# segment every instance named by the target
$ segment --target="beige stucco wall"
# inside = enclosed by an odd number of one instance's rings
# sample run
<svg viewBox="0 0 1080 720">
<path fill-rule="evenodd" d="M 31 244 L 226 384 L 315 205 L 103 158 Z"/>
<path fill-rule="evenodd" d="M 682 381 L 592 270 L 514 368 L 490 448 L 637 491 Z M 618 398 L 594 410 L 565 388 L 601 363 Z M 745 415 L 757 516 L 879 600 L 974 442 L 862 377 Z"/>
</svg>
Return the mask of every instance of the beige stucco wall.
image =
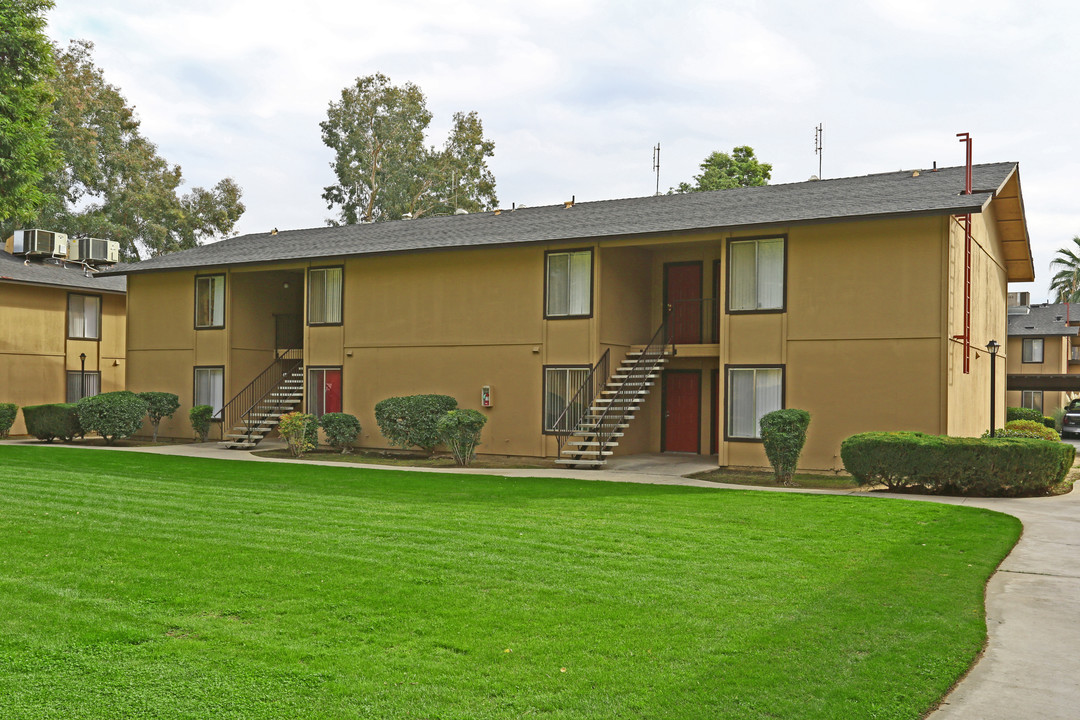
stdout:
<svg viewBox="0 0 1080 720">
<path fill-rule="evenodd" d="M 106 392 L 124 389 L 125 363 L 125 295 L 71 290 L 101 297 L 101 340 L 67 340 L 67 306 L 69 290 L 65 288 L 4 282 L 0 282 L 0 402 L 12 402 L 20 406 L 65 402 L 66 398 L 66 372 L 81 370 L 80 354 L 86 354 L 85 371 L 101 373 L 101 391 Z M 11 430 L 12 435 L 25 434 L 25 425 L 20 411 Z"/>
</svg>

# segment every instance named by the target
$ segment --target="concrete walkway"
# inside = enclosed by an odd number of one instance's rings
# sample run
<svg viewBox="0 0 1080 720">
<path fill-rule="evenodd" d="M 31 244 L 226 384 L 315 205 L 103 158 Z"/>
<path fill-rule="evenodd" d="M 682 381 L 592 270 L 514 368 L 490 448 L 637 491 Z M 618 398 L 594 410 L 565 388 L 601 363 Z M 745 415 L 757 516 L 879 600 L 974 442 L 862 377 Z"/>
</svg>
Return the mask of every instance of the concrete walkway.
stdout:
<svg viewBox="0 0 1080 720">
<path fill-rule="evenodd" d="M 1005 499 L 946 498 L 876 493 L 872 497 L 936 502 L 981 507 L 1013 515 L 1023 521 L 1023 537 L 987 585 L 986 598 L 988 644 L 981 659 L 928 718 L 932 720 L 1074 720 L 1080 717 L 1080 489 L 1067 495 L 1049 498 Z M 605 470 L 524 469 L 511 470 L 411 468 L 349 463 L 346 467 L 434 472 L 460 472 L 517 477 L 552 477 L 783 492 L 866 495 L 864 491 L 841 491 L 755 488 L 690 479 L 682 476 L 716 466 L 698 456 L 644 455 L 613 459 Z M 283 460 L 257 457 L 247 452 L 221 449 L 214 443 L 109 449 L 114 450 L 261 462 L 295 462 L 339 466 L 336 462 Z M 3 444 L 41 445 L 38 441 L 10 440 Z M 272 449 L 276 444 L 266 441 L 260 449 Z"/>
</svg>

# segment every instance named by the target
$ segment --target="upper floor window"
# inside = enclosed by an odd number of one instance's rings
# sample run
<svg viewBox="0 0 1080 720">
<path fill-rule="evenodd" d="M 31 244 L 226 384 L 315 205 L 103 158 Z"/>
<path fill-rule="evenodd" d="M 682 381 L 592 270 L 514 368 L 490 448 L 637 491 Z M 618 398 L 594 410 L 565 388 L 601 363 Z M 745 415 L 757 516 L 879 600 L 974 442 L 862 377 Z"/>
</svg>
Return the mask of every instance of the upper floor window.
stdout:
<svg viewBox="0 0 1080 720">
<path fill-rule="evenodd" d="M 781 311 L 785 308 L 785 238 L 773 238 L 729 241 L 728 268 L 728 310 L 732 312 Z"/>
<path fill-rule="evenodd" d="M 1022 359 L 1022 363 L 1042 363 L 1044 360 L 1044 338 L 1023 338 Z"/>
<path fill-rule="evenodd" d="M 308 325 L 327 325 L 342 324 L 342 267 L 331 267 L 329 268 L 313 268 L 309 270 L 308 289 Z"/>
<path fill-rule="evenodd" d="M 68 339 L 101 340 L 101 296 L 70 293 L 68 297 Z"/>
<path fill-rule="evenodd" d="M 196 276 L 196 291 L 195 328 L 224 328 L 225 292 L 225 275 Z"/>
<path fill-rule="evenodd" d="M 565 252 L 550 252 L 546 254 L 546 284 L 545 317 L 586 317 L 591 314 L 592 296 L 592 250 L 580 250 Z"/>
</svg>

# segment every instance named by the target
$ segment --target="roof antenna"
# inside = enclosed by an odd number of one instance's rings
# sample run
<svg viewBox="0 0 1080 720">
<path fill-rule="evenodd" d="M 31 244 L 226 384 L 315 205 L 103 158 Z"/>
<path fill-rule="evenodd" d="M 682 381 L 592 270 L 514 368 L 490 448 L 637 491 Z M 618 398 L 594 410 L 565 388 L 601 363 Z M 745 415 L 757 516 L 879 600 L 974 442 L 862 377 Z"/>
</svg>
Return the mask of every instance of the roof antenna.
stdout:
<svg viewBox="0 0 1080 720">
<path fill-rule="evenodd" d="M 655 195 L 659 196 L 660 194 L 659 188 L 660 180 L 660 144 L 659 141 L 653 149 L 653 169 L 656 174 L 656 190 Z"/>
<path fill-rule="evenodd" d="M 818 157 L 819 161 L 819 167 L 818 178 L 823 180 L 822 169 L 823 145 L 823 124 L 819 123 L 815 130 L 815 153 Z"/>
</svg>

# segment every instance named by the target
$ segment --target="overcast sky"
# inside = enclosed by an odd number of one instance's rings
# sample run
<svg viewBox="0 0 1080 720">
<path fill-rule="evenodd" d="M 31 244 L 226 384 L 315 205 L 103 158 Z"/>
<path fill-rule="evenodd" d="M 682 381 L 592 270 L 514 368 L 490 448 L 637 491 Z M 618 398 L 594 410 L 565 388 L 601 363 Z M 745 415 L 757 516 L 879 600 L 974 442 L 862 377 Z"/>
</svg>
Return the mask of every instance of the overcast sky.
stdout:
<svg viewBox="0 0 1080 720">
<path fill-rule="evenodd" d="M 413 82 L 422 88 L 433 116 L 428 143 L 442 146 L 454 112 L 476 110 L 497 150 L 491 164 L 501 205 L 536 205 L 649 195 L 655 188 L 651 148 L 661 143 L 661 189 L 691 178 L 707 153 L 747 144 L 774 167 L 772 183 L 802 181 L 818 171 L 813 128 L 825 125 L 823 175 L 830 178 L 964 163 L 956 132 L 973 133 L 975 162 L 1018 161 L 1038 282 L 1010 287 L 1045 300 L 1050 257 L 1080 231 L 1080 100 L 1077 93 L 1080 3 L 1000 0 L 788 1 L 751 2 L 536 0 L 530 3 L 415 0 L 384 2 L 357 0 L 56 0 L 48 31 L 58 43 L 75 37 L 95 42 L 95 61 L 137 110 L 145 134 L 171 163 L 181 164 L 188 186 L 208 186 L 229 175 L 242 186 L 247 210 L 237 228 L 242 233 L 321 226 L 331 215 L 320 194 L 334 179 L 318 127 L 330 102 L 357 77 L 381 71 L 395 83 Z"/>
</svg>

